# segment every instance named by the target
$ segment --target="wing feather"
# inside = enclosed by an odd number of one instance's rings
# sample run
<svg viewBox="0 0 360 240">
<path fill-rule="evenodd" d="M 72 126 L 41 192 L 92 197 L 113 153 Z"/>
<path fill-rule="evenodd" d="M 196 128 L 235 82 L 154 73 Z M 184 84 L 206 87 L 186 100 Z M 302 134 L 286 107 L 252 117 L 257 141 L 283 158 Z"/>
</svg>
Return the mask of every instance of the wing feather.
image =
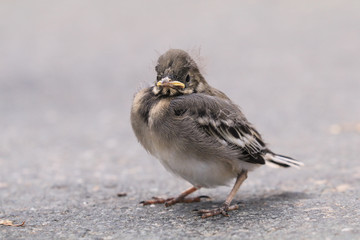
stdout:
<svg viewBox="0 0 360 240">
<path fill-rule="evenodd" d="M 202 94 L 191 94 L 194 96 L 185 98 L 179 97 L 174 100 L 173 106 L 175 110 L 179 108 L 188 107 L 186 113 L 206 134 L 232 149 L 239 151 L 239 155 L 241 155 L 243 160 L 247 161 L 262 164 L 266 163 L 261 154 L 267 149 L 260 135 L 246 119 L 238 107 L 228 100 Z"/>
</svg>

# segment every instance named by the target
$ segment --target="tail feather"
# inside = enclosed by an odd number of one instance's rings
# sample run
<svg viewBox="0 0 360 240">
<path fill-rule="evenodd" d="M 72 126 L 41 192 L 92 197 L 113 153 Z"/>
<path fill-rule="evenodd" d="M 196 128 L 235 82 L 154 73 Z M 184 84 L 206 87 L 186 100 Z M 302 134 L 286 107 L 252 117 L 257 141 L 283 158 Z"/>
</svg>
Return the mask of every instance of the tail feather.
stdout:
<svg viewBox="0 0 360 240">
<path fill-rule="evenodd" d="M 264 159 L 265 159 L 267 164 L 269 164 L 269 166 L 280 167 L 286 167 L 284 168 L 290 167 L 294 167 L 298 168 L 304 165 L 303 163 L 296 160 L 290 157 L 282 155 L 276 154 L 269 152 L 264 155 Z"/>
</svg>

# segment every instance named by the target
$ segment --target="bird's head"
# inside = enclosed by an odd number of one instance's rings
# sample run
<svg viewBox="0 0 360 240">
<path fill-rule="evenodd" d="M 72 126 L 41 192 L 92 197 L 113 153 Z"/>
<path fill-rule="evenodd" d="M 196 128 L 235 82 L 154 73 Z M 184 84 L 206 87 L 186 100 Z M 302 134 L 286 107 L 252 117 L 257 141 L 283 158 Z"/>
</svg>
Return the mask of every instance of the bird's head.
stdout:
<svg viewBox="0 0 360 240">
<path fill-rule="evenodd" d="M 178 49 L 171 49 L 159 57 L 157 64 L 155 68 L 157 75 L 157 79 L 153 88 L 153 92 L 155 95 L 168 96 L 173 96 L 185 94 L 190 94 L 198 92 L 203 92 L 207 84 L 200 72 L 197 65 L 194 60 L 190 57 L 188 53 L 182 50 Z"/>
</svg>

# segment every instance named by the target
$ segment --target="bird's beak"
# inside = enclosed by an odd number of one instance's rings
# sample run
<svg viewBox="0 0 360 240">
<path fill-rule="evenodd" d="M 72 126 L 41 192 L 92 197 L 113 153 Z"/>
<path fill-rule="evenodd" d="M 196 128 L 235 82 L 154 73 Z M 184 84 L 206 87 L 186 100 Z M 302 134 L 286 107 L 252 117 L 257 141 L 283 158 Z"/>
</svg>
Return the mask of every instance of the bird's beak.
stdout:
<svg viewBox="0 0 360 240">
<path fill-rule="evenodd" d="M 159 81 L 158 81 L 156 85 L 158 86 L 174 88 L 181 88 L 181 89 L 185 88 L 185 85 L 181 82 L 172 80 L 168 77 L 164 77 L 166 78 L 163 78 Z"/>
</svg>

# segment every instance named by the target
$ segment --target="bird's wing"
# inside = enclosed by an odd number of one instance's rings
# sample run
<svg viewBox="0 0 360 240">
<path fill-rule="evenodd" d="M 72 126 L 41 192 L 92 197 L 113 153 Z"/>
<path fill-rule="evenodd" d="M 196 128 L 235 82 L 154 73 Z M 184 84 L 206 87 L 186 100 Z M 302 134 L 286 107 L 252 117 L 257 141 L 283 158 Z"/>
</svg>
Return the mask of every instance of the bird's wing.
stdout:
<svg viewBox="0 0 360 240">
<path fill-rule="evenodd" d="M 178 97 L 172 101 L 172 107 L 174 110 L 176 116 L 185 115 L 191 118 L 192 121 L 197 124 L 200 131 L 204 131 L 206 134 L 232 149 L 239 151 L 243 160 L 246 155 L 245 160 L 253 163 L 264 164 L 265 162 L 261 154 L 266 148 L 265 143 L 262 141 L 261 136 L 251 125 L 246 119 L 238 107 L 234 104 L 227 100 L 203 94 L 193 94 L 191 95 Z"/>
</svg>

